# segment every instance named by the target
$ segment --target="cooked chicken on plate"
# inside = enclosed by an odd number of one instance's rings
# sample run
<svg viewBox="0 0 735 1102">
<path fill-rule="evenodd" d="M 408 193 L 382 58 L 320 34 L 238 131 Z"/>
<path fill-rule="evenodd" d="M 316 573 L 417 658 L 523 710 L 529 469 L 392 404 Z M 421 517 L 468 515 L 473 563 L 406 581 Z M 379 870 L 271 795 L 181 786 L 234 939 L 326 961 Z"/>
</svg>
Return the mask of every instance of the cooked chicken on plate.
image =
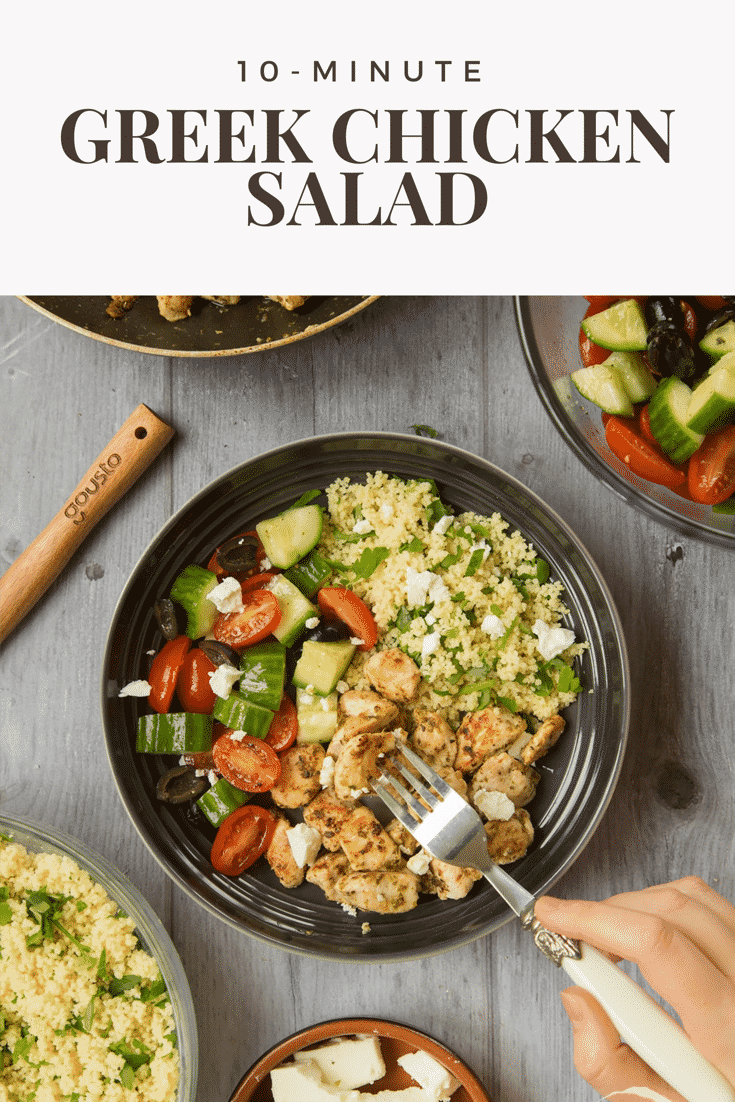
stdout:
<svg viewBox="0 0 735 1102">
<path fill-rule="evenodd" d="M 160 315 L 168 321 L 175 322 L 188 318 L 191 314 L 191 309 L 195 296 L 169 295 L 156 295 Z M 110 303 L 105 312 L 112 318 L 121 318 L 138 300 L 139 296 L 112 295 Z M 309 296 L 277 296 L 269 295 L 264 297 L 290 311 L 296 310 L 304 304 Z M 239 303 L 241 295 L 201 295 L 200 297 L 219 306 L 233 306 Z"/>
</svg>

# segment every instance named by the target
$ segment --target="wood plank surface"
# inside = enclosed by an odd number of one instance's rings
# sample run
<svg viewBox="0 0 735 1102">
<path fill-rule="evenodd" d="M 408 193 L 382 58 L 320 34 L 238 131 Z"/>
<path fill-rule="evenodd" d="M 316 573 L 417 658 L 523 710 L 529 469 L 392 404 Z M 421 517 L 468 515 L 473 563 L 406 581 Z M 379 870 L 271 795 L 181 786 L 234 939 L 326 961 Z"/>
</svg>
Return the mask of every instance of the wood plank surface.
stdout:
<svg viewBox="0 0 735 1102">
<path fill-rule="evenodd" d="M 600 828 L 556 890 L 562 895 L 595 898 L 697 872 L 732 900 L 734 816 L 732 685 L 735 594 L 732 552 L 679 536 L 625 504 L 586 471 L 558 434 L 537 398 L 518 342 L 511 299 L 383 298 L 340 328 L 288 347 L 240 358 L 172 360 L 111 348 L 56 325 L 14 298 L 0 299 L 0 571 L 5 569 L 49 521 L 94 458 L 140 401 L 177 429 L 174 441 L 90 536 L 51 588 L 0 649 L 0 813 L 25 815 L 74 834 L 120 866 L 160 914 L 181 954 L 192 987 L 200 1034 L 200 1102 L 225 1102 L 240 1076 L 264 1049 L 296 1029 L 330 1017 L 365 1015 L 399 1019 L 438 1038 L 467 1060 L 497 1102 L 586 1102 L 597 1095 L 573 1071 L 570 1029 L 558 997 L 565 980 L 535 949 L 515 922 L 464 948 L 406 964 L 346 964 L 323 962 L 261 946 L 205 912 L 171 883 L 142 843 L 121 804 L 107 763 L 99 711 L 99 669 L 108 627 L 127 576 L 167 518 L 210 480 L 234 465 L 278 444 L 316 434 L 359 429 L 406 431 L 416 422 L 435 426 L 443 439 L 486 457 L 525 483 L 566 520 L 599 564 L 617 602 L 630 652 L 633 687 L 632 726 L 623 775 Z M 693 784 L 688 801 L 671 793 L 682 768 Z"/>
</svg>

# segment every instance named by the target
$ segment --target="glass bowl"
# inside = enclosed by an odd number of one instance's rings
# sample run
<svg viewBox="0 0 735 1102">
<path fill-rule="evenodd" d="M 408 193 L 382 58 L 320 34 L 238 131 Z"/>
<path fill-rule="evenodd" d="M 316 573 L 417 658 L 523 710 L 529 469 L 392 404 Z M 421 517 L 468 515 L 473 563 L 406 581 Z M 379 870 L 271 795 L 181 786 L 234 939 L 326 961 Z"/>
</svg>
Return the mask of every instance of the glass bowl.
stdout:
<svg viewBox="0 0 735 1102">
<path fill-rule="evenodd" d="M 33 853 L 49 853 L 70 858 L 87 871 L 94 881 L 103 887 L 110 897 L 135 923 L 135 931 L 143 948 L 155 958 L 166 986 L 174 1016 L 180 1064 L 180 1075 L 176 1102 L 195 1102 L 198 1070 L 198 1042 L 195 1012 L 187 978 L 175 947 L 159 918 L 145 899 L 120 870 L 80 841 L 62 832 L 19 817 L 0 816 L 0 831 Z"/>
<path fill-rule="evenodd" d="M 537 836 L 524 859 L 510 868 L 531 893 L 547 891 L 579 855 L 599 823 L 617 781 L 626 741 L 629 709 L 629 673 L 621 626 L 608 589 L 589 555 L 563 521 L 524 486 L 488 462 L 458 448 L 425 438 L 387 433 L 325 435 L 282 446 L 232 469 L 202 490 L 171 519 L 143 555 L 120 598 L 109 633 L 102 673 L 102 710 L 109 761 L 121 797 L 142 838 L 175 882 L 214 914 L 257 938 L 299 952 L 335 959 L 409 959 L 456 947 L 488 933 L 512 917 L 508 909 L 483 880 L 463 901 L 422 898 L 416 909 L 404 915 L 347 914 L 308 882 L 293 890 L 283 888 L 263 860 L 236 879 L 217 874 L 209 862 L 214 830 L 194 819 L 188 809 L 159 802 L 155 795 L 156 780 L 176 760 L 135 753 L 137 717 L 148 706 L 141 699 L 117 696 L 122 685 L 148 675 L 148 652 L 160 649 L 161 637 L 152 611 L 156 598 L 167 595 L 175 576 L 189 563 L 207 563 L 212 550 L 226 538 L 285 508 L 307 490 L 327 487 L 337 476 L 364 477 L 366 472 L 380 470 L 406 478 L 435 479 L 443 499 L 460 510 L 486 514 L 497 511 L 528 538 L 565 588 L 565 601 L 578 639 L 590 643 L 580 662 L 582 683 L 595 692 L 582 692 L 572 708 L 565 710 L 568 729 L 544 761 L 543 781 L 530 809 Z"/>
<path fill-rule="evenodd" d="M 620 498 L 673 529 L 681 536 L 691 536 L 722 546 L 735 547 L 735 516 L 714 513 L 711 507 L 686 500 L 665 487 L 647 481 L 632 473 L 612 452 L 606 444 L 600 409 L 579 394 L 568 376 L 581 365 L 578 348 L 580 324 L 589 303 L 582 297 L 538 296 L 518 296 L 516 300 L 516 316 L 521 341 L 531 375 L 542 402 L 562 437 L 590 471 Z"/>
<path fill-rule="evenodd" d="M 407 1053 L 422 1050 L 441 1063 L 461 1084 L 452 1095 L 452 1102 L 491 1102 L 481 1083 L 459 1057 L 430 1037 L 403 1024 L 381 1019 L 334 1019 L 302 1030 L 280 1042 L 260 1058 L 246 1073 L 231 1096 L 229 1102 L 273 1102 L 268 1077 L 272 1069 L 285 1061 L 296 1052 L 336 1037 L 373 1034 L 379 1038 L 387 1075 L 369 1089 L 396 1090 L 416 1085 L 396 1060 Z"/>
</svg>

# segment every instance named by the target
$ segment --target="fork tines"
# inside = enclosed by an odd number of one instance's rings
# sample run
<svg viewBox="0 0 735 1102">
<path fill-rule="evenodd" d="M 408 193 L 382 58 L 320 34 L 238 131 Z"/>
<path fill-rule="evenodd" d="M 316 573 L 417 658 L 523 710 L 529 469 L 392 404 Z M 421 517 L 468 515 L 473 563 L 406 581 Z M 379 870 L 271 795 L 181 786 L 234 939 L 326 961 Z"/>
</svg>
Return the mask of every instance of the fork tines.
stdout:
<svg viewBox="0 0 735 1102">
<path fill-rule="evenodd" d="M 435 790 L 438 796 L 428 788 L 396 757 L 391 757 L 388 762 L 410 783 L 411 789 L 407 788 L 393 773 L 384 768 L 373 782 L 373 787 L 395 816 L 410 830 L 440 804 L 452 791 L 449 785 L 430 767 L 407 746 L 401 745 L 400 752 L 405 758 L 426 780 Z M 415 818 L 407 814 L 405 807 L 392 793 L 389 785 L 411 810 Z"/>
</svg>

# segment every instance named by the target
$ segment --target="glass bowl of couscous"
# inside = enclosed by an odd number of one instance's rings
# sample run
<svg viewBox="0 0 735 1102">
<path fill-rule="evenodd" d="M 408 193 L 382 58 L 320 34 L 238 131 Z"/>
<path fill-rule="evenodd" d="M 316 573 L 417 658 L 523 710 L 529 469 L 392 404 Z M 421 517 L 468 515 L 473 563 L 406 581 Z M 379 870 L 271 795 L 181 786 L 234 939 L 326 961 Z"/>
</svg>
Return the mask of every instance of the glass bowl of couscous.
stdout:
<svg viewBox="0 0 735 1102">
<path fill-rule="evenodd" d="M 28 820 L 1 816 L 0 825 L 0 1047 L 3 1087 L 10 1102 L 31 1097 L 67 1097 L 115 1102 L 194 1102 L 197 1077 L 197 1030 L 192 999 L 182 963 L 161 921 L 140 893 L 115 866 L 72 837 Z"/>
</svg>

